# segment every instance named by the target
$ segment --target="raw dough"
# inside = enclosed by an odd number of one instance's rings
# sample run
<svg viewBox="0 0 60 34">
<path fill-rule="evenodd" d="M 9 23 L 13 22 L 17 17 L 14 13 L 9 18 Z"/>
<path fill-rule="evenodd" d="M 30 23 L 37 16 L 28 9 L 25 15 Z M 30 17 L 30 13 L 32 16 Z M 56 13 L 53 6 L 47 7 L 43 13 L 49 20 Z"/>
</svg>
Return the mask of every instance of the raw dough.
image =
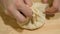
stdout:
<svg viewBox="0 0 60 34">
<path fill-rule="evenodd" d="M 33 15 L 32 19 L 28 20 L 29 22 L 27 24 L 23 25 L 21 25 L 18 23 L 22 28 L 32 30 L 39 28 L 44 24 L 45 20 L 45 14 L 44 14 L 46 7 L 47 9 L 48 4 L 45 4 L 37 2 L 35 4 L 34 2 L 31 8 L 33 11 Z"/>
</svg>

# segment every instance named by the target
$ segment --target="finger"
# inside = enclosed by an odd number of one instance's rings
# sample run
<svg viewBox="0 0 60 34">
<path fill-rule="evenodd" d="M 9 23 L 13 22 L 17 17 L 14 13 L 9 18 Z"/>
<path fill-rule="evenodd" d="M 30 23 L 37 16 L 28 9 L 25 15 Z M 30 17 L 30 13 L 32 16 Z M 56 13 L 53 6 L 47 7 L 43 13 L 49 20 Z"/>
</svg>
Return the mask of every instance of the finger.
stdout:
<svg viewBox="0 0 60 34">
<path fill-rule="evenodd" d="M 22 8 L 19 7 L 18 11 L 19 10 L 27 17 L 32 17 L 32 9 L 31 8 L 27 6 L 23 6 Z"/>
<path fill-rule="evenodd" d="M 22 12 L 25 16 L 30 17 L 32 17 L 32 11 L 29 6 L 25 4 L 23 0 L 19 0 L 21 1 L 17 1 L 16 6 L 18 10 Z M 20 2 L 20 3 L 19 4 L 19 2 Z"/>
<path fill-rule="evenodd" d="M 20 22 L 24 22 L 26 19 L 20 12 L 16 10 L 14 6 L 10 6 L 9 8 L 8 6 L 8 11 Z"/>
<path fill-rule="evenodd" d="M 59 6 L 59 0 L 54 0 L 53 3 L 53 7 L 58 8 Z"/>
<path fill-rule="evenodd" d="M 59 4 L 58 12 L 60 13 L 60 6 Z"/>
<path fill-rule="evenodd" d="M 48 0 L 42 0 L 44 4 L 45 3 L 48 3 Z"/>
<path fill-rule="evenodd" d="M 58 11 L 60 14 L 60 4 L 59 5 Z M 60 1 L 58 2 L 60 3 Z"/>
<path fill-rule="evenodd" d="M 32 6 L 32 0 L 24 0 L 24 1 L 28 6 Z"/>
<path fill-rule="evenodd" d="M 19 5 L 21 7 L 25 5 L 24 1 L 22 0 L 16 0 L 15 4 L 18 9 Z"/>
<path fill-rule="evenodd" d="M 46 11 L 46 14 L 53 14 L 57 13 L 57 9 L 53 7 L 50 8 L 49 7 Z"/>
</svg>

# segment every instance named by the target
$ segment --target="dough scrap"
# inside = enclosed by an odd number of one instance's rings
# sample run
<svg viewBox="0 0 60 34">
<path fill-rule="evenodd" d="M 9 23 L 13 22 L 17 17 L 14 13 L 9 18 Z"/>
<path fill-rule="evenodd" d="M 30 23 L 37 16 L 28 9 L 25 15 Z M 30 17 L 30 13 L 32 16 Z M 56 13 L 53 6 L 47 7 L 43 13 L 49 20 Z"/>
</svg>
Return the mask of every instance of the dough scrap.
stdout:
<svg viewBox="0 0 60 34">
<path fill-rule="evenodd" d="M 46 19 L 45 18 L 45 14 L 44 14 L 46 7 L 47 9 L 48 4 L 45 4 L 37 2 L 35 4 L 34 2 L 31 8 L 33 12 L 33 17 L 31 22 L 31 20 L 27 20 L 29 21 L 27 24 L 23 25 L 21 25 L 18 23 L 22 28 L 32 30 L 39 28 L 43 25 Z M 33 23 L 32 24 L 32 22 L 33 22 Z"/>
</svg>

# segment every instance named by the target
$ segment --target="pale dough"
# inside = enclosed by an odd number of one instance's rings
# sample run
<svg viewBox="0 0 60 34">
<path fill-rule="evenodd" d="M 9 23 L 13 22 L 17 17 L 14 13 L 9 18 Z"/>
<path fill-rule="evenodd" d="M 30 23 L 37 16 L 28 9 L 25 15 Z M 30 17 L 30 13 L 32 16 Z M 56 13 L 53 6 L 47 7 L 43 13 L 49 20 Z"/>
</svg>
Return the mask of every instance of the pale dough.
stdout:
<svg viewBox="0 0 60 34">
<path fill-rule="evenodd" d="M 45 18 L 45 14 L 44 14 L 46 7 L 47 9 L 48 4 L 38 3 L 40 2 L 37 2 L 33 3 L 33 4 L 31 8 L 33 12 L 33 17 L 31 22 L 31 20 L 27 23 L 29 24 L 22 25 L 22 26 L 18 23 L 22 28 L 32 30 L 36 29 L 42 26 L 44 23 L 46 19 Z M 33 20 L 33 24 L 32 22 Z"/>
</svg>

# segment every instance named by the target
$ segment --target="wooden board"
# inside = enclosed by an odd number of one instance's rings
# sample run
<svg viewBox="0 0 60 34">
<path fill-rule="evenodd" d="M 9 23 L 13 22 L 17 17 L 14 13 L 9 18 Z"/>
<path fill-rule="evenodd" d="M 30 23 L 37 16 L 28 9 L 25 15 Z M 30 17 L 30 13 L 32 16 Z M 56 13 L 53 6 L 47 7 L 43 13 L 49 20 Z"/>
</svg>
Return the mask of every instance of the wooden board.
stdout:
<svg viewBox="0 0 60 34">
<path fill-rule="evenodd" d="M 36 30 L 31 31 L 27 30 L 24 30 L 20 28 L 16 21 L 15 19 L 14 21 L 14 19 L 10 17 L 5 15 L 1 7 L 0 8 L 0 34 L 60 34 L 60 13 L 56 14 L 57 15 L 49 20 L 46 20 L 45 24 L 43 24 L 45 25 L 40 28 Z"/>
</svg>

